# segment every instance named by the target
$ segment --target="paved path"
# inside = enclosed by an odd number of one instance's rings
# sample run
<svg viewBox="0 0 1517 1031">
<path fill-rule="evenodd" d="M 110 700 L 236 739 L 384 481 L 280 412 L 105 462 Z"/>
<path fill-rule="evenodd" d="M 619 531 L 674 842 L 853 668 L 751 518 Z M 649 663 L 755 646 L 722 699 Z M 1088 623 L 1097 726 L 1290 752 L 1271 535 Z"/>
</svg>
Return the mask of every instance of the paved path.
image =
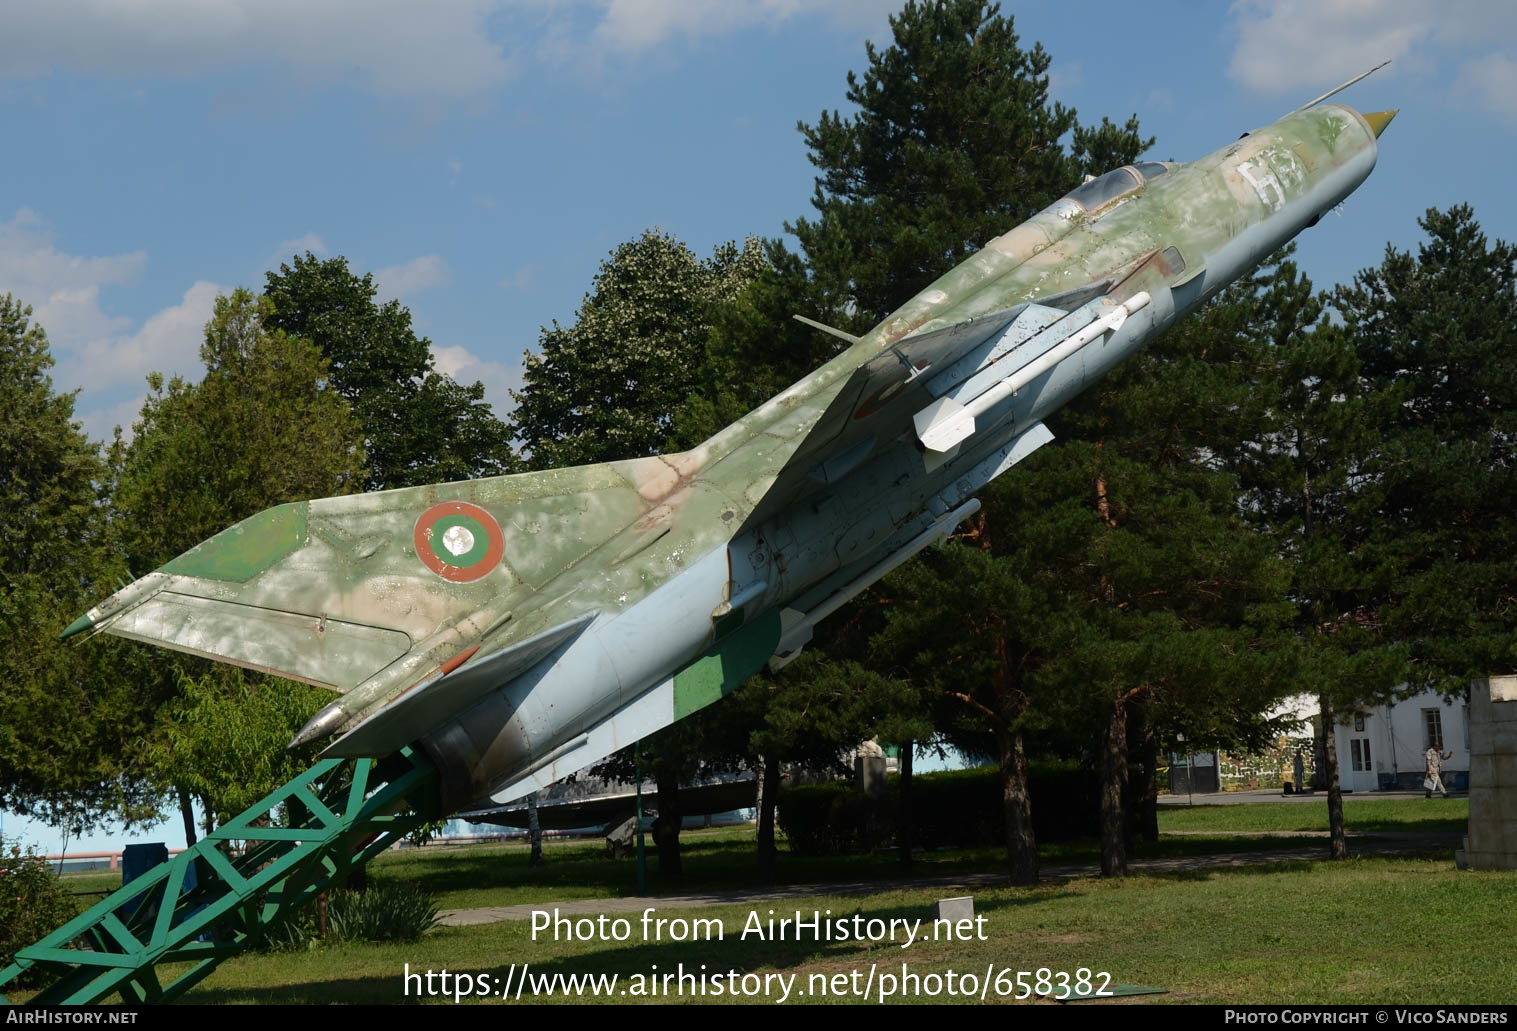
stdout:
<svg viewBox="0 0 1517 1031">
<path fill-rule="evenodd" d="M 634 896 L 464 909 L 442 910 L 440 922 L 446 926 L 464 926 L 530 919 L 534 912 L 555 911 L 567 917 L 619 913 L 641 913 L 645 908 L 673 909 L 748 904 L 825 896 L 848 896 L 930 888 L 967 889 L 999 887 L 1007 883 L 1004 873 L 979 873 L 920 879 L 821 884 L 806 884 L 746 891 L 728 891 L 666 896 Z M 1319 859 L 1325 857 L 1322 845 L 1292 844 L 1273 849 L 1137 860 L 1128 863 L 1131 872 L 1171 872 L 1239 867 L 1279 862 Z M 1432 851 L 1456 848 L 1462 835 L 1453 831 L 1432 833 L 1350 834 L 1353 852 L 1384 854 Z M 1040 873 L 1048 880 L 1095 876 L 1100 873 L 1098 863 L 1044 867 Z M 1270 832 L 1283 837 L 1327 837 L 1326 832 Z"/>
<path fill-rule="evenodd" d="M 1170 794 L 1158 796 L 1159 809 L 1183 808 L 1190 806 L 1228 805 L 1249 803 L 1324 804 L 1328 795 L 1324 790 L 1299 794 L 1285 795 L 1278 789 L 1261 789 L 1245 791 L 1231 791 L 1190 795 Z M 1344 800 L 1361 801 L 1373 801 L 1399 799 L 1420 799 L 1424 797 L 1422 791 L 1382 791 L 1344 791 Z M 1450 798 L 1468 798 L 1468 792 L 1451 793 Z"/>
</svg>

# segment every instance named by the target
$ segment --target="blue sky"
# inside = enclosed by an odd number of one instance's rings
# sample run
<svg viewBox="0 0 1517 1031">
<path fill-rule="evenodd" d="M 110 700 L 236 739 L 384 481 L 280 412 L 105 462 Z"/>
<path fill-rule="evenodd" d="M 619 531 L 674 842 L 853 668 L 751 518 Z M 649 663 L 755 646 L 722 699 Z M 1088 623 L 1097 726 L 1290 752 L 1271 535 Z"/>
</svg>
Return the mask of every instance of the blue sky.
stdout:
<svg viewBox="0 0 1517 1031">
<path fill-rule="evenodd" d="M 261 288 L 264 272 L 303 249 L 345 257 L 409 307 L 444 371 L 482 381 L 501 415 L 542 325 L 571 319 L 600 261 L 619 243 L 658 225 L 704 254 L 723 240 L 780 233 L 784 222 L 810 212 L 813 173 L 795 123 L 844 106 L 845 73 L 865 67 L 864 40 L 889 45 L 888 18 L 901 0 L 326 0 L 52 0 L 8 10 L 0 66 L 0 112 L 9 143 L 0 178 L 0 289 L 32 305 L 54 344 L 56 386 L 80 392 L 76 410 L 95 439 L 134 418 L 149 370 L 199 377 L 197 350 L 215 295 L 240 285 Z M 1491 237 L 1513 236 L 1512 162 L 1517 121 L 1517 5 L 1507 0 L 1237 0 L 1156 0 L 1142 5 L 1033 2 L 1007 5 L 1025 47 L 1040 41 L 1052 56 L 1052 93 L 1090 122 L 1137 113 L 1159 159 L 1193 160 L 1388 57 L 1395 62 L 1340 98 L 1362 110 L 1402 109 L 1382 140 L 1380 167 L 1341 210 L 1301 237 L 1300 262 L 1321 287 L 1381 261 L 1386 243 L 1415 248 L 1418 216 L 1429 207 L 1468 201 Z"/>
</svg>

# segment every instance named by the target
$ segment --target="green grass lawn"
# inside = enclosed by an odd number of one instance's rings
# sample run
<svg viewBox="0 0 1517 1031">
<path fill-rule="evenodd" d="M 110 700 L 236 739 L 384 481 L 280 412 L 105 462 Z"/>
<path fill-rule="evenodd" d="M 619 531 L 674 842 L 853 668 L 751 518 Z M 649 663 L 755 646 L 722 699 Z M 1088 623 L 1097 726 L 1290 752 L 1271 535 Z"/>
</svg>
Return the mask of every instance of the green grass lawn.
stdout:
<svg viewBox="0 0 1517 1031">
<path fill-rule="evenodd" d="M 987 940 L 899 945 L 841 942 L 742 940 L 740 932 L 751 911 L 784 915 L 816 909 L 888 919 L 925 917 L 933 899 L 955 893 L 948 885 L 905 888 L 895 854 L 805 858 L 781 846 L 776 881 L 784 885 L 816 885 L 817 898 L 662 911 L 661 916 L 719 920 L 726 934 L 720 942 L 643 942 L 635 913 L 630 942 L 533 940 L 527 921 L 435 930 L 415 945 L 331 944 L 307 952 L 245 955 L 230 960 L 186 999 L 201 1002 L 405 1002 L 401 972 L 430 969 L 503 977 L 512 964 L 530 963 L 536 974 L 617 974 L 621 990 L 637 985 L 627 978 L 686 967 L 790 978 L 792 994 L 836 975 L 910 971 L 942 975 L 1038 969 L 1109 971 L 1116 981 L 1167 987 L 1153 1002 L 1493 1002 L 1517 998 L 1517 974 L 1490 943 L 1510 941 L 1517 930 L 1517 874 L 1455 872 L 1448 851 L 1416 857 L 1361 857 L 1342 863 L 1308 861 L 1134 876 L 1114 882 L 1090 877 L 1057 878 L 1034 890 L 999 887 L 976 891 L 976 910 L 986 918 Z M 443 909 L 621 897 L 637 894 L 633 860 L 608 860 L 601 840 L 548 840 L 545 867 L 530 869 L 525 845 L 440 846 L 384 853 L 369 865 L 373 880 L 409 882 L 432 894 Z M 1320 841 L 1247 833 L 1326 829 L 1325 801 L 1161 808 L 1161 832 L 1187 831 L 1134 849 L 1133 860 L 1300 847 L 1309 857 Z M 684 832 L 685 875 L 678 884 L 662 884 L 650 849 L 650 892 L 673 894 L 760 888 L 752 826 Z M 1381 833 L 1463 830 L 1466 800 L 1347 800 L 1349 830 Z M 1002 870 L 1002 849 L 918 851 L 915 877 L 947 879 Z M 1041 845 L 1044 870 L 1067 869 L 1099 859 L 1095 841 Z M 64 877 L 72 892 L 97 892 L 119 885 L 119 874 L 95 872 Z M 875 881 L 882 890 L 868 895 L 827 896 L 827 884 Z M 539 1001 L 563 1001 L 561 991 L 544 993 Z M 80 894 L 81 909 L 101 897 Z"/>
<path fill-rule="evenodd" d="M 560 840 L 545 841 L 546 865 L 535 870 L 527 866 L 527 846 L 519 844 L 433 847 L 387 852 L 369 864 L 375 880 L 408 882 L 433 895 L 442 909 L 471 908 L 637 895 L 635 861 L 608 861 L 601 840 Z M 760 882 L 752 827 L 686 831 L 681 836 L 684 874 L 676 885 L 661 882 L 651 844 L 648 853 L 649 889 L 652 894 L 742 890 Z M 782 841 L 774 883 L 792 885 L 901 880 L 903 875 L 896 854 L 807 857 L 791 853 Z M 1136 842 L 1129 856 L 1133 860 L 1298 847 L 1311 850 L 1315 843 L 1294 838 L 1238 836 L 1222 832 L 1161 839 L 1157 846 Z M 915 853 L 914 877 L 933 878 L 1000 871 L 1006 865 L 1004 848 L 932 850 Z M 1042 864 L 1048 868 L 1099 863 L 1099 843 L 1088 840 L 1042 844 L 1039 850 Z"/>
<path fill-rule="evenodd" d="M 1249 803 L 1230 805 L 1164 805 L 1159 809 L 1160 831 L 1327 831 L 1328 823 L 1326 797 L 1324 793 L 1310 799 L 1275 803 Z M 1344 800 L 1344 819 L 1348 832 L 1411 832 L 1464 831 L 1468 818 L 1468 798 L 1430 799 Z"/>
<path fill-rule="evenodd" d="M 534 975 L 618 975 L 610 1002 L 642 1001 L 635 976 L 697 969 L 792 977 L 791 999 L 838 976 L 862 986 L 872 966 L 877 974 L 871 1001 L 879 1001 L 879 973 L 960 974 L 1038 969 L 1108 971 L 1116 981 L 1168 988 L 1155 1002 L 1326 1003 L 1505 1003 L 1517 996 L 1517 977 L 1504 944 L 1517 936 L 1517 874 L 1456 872 L 1447 859 L 1364 858 L 1340 862 L 1301 862 L 1162 875 L 1138 875 L 1121 880 L 1077 879 L 1030 889 L 1000 888 L 976 892 L 976 912 L 985 917 L 983 941 L 895 943 L 745 940 L 740 935 L 751 911 L 787 916 L 816 909 L 885 920 L 925 918 L 938 891 L 896 891 L 863 897 L 834 897 L 660 912 L 658 916 L 720 920 L 723 939 L 692 943 L 644 942 L 636 914 L 629 914 L 633 936 L 628 942 L 534 940 L 527 921 L 435 930 L 413 945 L 338 945 L 300 954 L 242 956 L 229 961 L 185 998 L 204 1004 L 243 1003 L 408 1002 L 401 971 L 433 970 L 505 979 L 512 964 L 530 964 Z M 536 996 L 528 989 L 521 1001 L 570 1001 L 562 989 Z M 746 1000 L 774 1002 L 783 987 L 772 979 L 769 994 Z M 917 991 L 903 1001 L 951 1001 Z M 803 1001 L 862 1001 L 830 994 Z"/>
</svg>

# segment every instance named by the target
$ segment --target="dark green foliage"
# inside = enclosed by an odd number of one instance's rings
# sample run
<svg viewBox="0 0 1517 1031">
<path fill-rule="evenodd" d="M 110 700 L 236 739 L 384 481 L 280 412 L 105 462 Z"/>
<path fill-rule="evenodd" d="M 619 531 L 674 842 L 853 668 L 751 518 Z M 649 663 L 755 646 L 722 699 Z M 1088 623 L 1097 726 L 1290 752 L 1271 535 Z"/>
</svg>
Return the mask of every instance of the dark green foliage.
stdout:
<svg viewBox="0 0 1517 1031">
<path fill-rule="evenodd" d="M 732 301 L 715 305 L 710 312 L 711 325 L 703 355 L 697 355 L 693 381 L 696 385 L 674 415 L 672 441 L 682 447 L 701 442 L 807 375 L 847 346 L 844 341 L 794 320 L 796 313 L 826 322 L 838 306 L 800 256 L 789 250 L 782 241 L 768 240 L 762 243 L 763 262 L 751 279 Z"/>
<path fill-rule="evenodd" d="M 847 782 L 834 781 L 786 788 L 782 791 L 778 802 L 777 821 L 794 851 L 806 855 L 844 855 L 859 848 L 864 837 L 864 826 L 873 807 L 863 793 Z"/>
<path fill-rule="evenodd" d="M 866 329 L 994 237 L 1006 232 L 1078 184 L 1082 173 L 1131 162 L 1150 145 L 1133 118 L 1120 128 L 1104 118 L 1098 128 L 1080 127 L 1075 111 L 1048 100 L 1049 55 L 1039 46 L 1023 51 L 1010 18 L 983 0 L 950 0 L 940 3 L 909 3 L 891 22 L 894 42 L 884 51 L 867 46 L 868 67 L 861 77 L 849 73 L 847 98 L 859 111 L 849 118 L 825 112 L 815 126 L 800 125 L 819 173 L 812 203 L 817 215 L 788 227 L 801 241 L 810 269 L 807 298 L 828 310 L 821 318 L 857 330 Z M 938 727 L 952 735 L 976 734 L 981 748 L 1001 761 L 1009 828 L 1008 848 L 1013 877 L 1022 884 L 1036 881 L 1036 852 L 1025 792 L 1024 726 L 1035 718 L 1023 629 L 1046 608 L 1010 567 L 998 572 L 993 553 L 945 558 L 935 570 L 905 569 L 874 595 L 889 598 L 885 630 L 867 647 L 869 617 L 862 617 L 839 651 L 914 687 L 920 697 L 909 709 L 934 713 Z M 990 508 L 980 531 L 1005 521 L 1004 540 L 1021 528 L 1022 512 Z"/>
<path fill-rule="evenodd" d="M 380 306 L 371 274 L 356 277 L 343 257 L 321 260 L 309 252 L 266 274 L 265 296 L 272 304 L 262 317 L 265 327 L 312 340 L 330 364 L 330 387 L 349 402 L 362 428 L 365 458 L 364 490 L 375 490 L 460 480 L 512 471 L 516 465 L 508 431 L 484 401 L 483 384 L 462 385 L 435 370 L 430 341 L 413 333 L 410 312 L 393 299 Z"/>
<path fill-rule="evenodd" d="M 794 852 L 809 855 L 834 855 L 888 842 L 896 832 L 898 778 L 890 778 L 885 800 L 874 804 L 848 782 L 797 785 L 780 793 L 779 822 Z M 981 768 L 914 775 L 913 841 L 918 848 L 972 848 L 1004 844 L 1005 836 L 1001 778 L 997 767 Z M 1096 833 L 1098 779 L 1093 771 L 1073 763 L 1032 763 L 1028 773 L 1035 835 L 1039 841 L 1051 842 L 1093 837 Z"/>
<path fill-rule="evenodd" d="M 160 771 L 160 776 L 201 801 L 206 817 L 217 826 L 240 813 L 310 766 L 319 747 L 312 745 L 288 751 L 287 744 L 304 722 L 330 698 L 328 691 L 282 678 L 245 675 L 239 671 L 212 667 L 197 677 L 178 669 L 178 689 L 174 698 L 159 711 L 157 726 L 144 758 Z"/>
<path fill-rule="evenodd" d="M 1457 693 L 1467 678 L 1517 670 L 1517 619 L 1510 601 L 1517 586 L 1517 544 L 1511 516 L 1517 504 L 1517 250 L 1504 241 L 1489 242 L 1467 205 L 1429 211 L 1418 221 L 1428 237 L 1415 254 L 1388 248 L 1380 267 L 1361 271 L 1351 286 L 1336 289 L 1331 303 L 1341 312 L 1370 387 L 1397 399 L 1376 427 L 1382 435 L 1364 490 L 1363 507 L 1373 524 L 1378 588 L 1394 602 L 1380 611 L 1386 633 L 1405 644 L 1414 665 L 1414 683 Z"/>
<path fill-rule="evenodd" d="M 75 648 L 57 641 L 57 634 L 110 587 L 122 570 L 113 553 L 102 500 L 110 477 L 97 449 L 73 420 L 73 394 L 55 394 L 47 370 L 53 365 L 44 329 L 31 321 L 31 310 L 8 295 L 0 296 L 0 583 L 0 638 L 6 643 L 0 658 L 0 806 L 78 834 L 114 814 L 130 820 L 151 814 L 156 795 L 134 775 L 140 764 L 135 753 L 146 727 L 141 688 L 112 673 L 117 647 Z"/>
<path fill-rule="evenodd" d="M 1082 171 L 1099 173 L 1131 161 L 1154 142 L 1141 136 L 1135 116 L 1119 128 L 1106 119 L 1096 128 L 1080 127 L 1074 110 L 1048 100 L 1049 54 L 1039 45 L 1022 51 L 1011 18 L 984 0 L 949 0 L 929 3 L 910 2 L 890 20 L 894 43 L 883 52 L 866 43 L 869 66 L 861 78 L 849 72 L 847 100 L 860 109 L 850 118 L 824 111 L 815 126 L 799 125 L 819 172 L 813 203 L 816 220 L 799 219 L 788 229 L 800 239 L 812 268 L 839 313 L 846 311 L 852 324 L 865 329 L 996 236 L 1018 224 L 1078 184 Z M 1072 134 L 1073 148 L 1067 152 L 1060 140 Z"/>
<path fill-rule="evenodd" d="M 134 574 L 141 575 L 242 519 L 280 503 L 347 493 L 362 486 L 363 464 L 359 427 L 346 401 L 329 387 L 329 363 L 311 342 L 265 325 L 269 302 L 240 289 L 218 300 L 200 353 L 207 373 L 198 385 L 154 375 L 133 440 L 114 444 L 110 457 L 116 480 L 112 508 L 113 528 Z M 150 782 L 177 797 L 187 822 L 189 798 L 199 799 L 208 820 L 225 819 L 287 779 L 303 756 L 285 754 L 284 743 L 321 702 L 319 691 L 195 659 L 127 645 L 114 676 L 142 691 L 142 708 L 157 711 L 152 741 L 141 746 Z"/>
<path fill-rule="evenodd" d="M 75 914 L 76 907 L 43 856 L 30 846 L 24 849 L 19 844 L 0 839 L 0 969 L 9 966 L 17 950 L 33 944 L 54 930 Z M 28 984 L 24 974 L 20 984 Z"/>
</svg>

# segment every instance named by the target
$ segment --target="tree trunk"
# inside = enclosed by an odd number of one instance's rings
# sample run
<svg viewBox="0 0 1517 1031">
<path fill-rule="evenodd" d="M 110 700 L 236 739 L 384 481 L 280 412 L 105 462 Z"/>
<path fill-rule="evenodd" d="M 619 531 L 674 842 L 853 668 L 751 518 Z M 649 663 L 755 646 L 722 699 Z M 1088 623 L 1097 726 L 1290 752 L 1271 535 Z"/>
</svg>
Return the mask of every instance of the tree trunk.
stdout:
<svg viewBox="0 0 1517 1031">
<path fill-rule="evenodd" d="M 1157 844 L 1159 837 L 1157 814 L 1157 797 L 1158 741 L 1151 725 L 1145 723 L 1142 748 L 1143 785 L 1140 806 L 1140 822 L 1142 839 L 1149 844 Z"/>
<path fill-rule="evenodd" d="M 1000 745 L 1000 764 L 1009 872 L 1012 883 L 1019 885 L 1036 885 L 1039 879 L 1036 843 L 1031 816 L 1031 805 L 1027 782 L 1027 761 L 1020 732 L 1002 727 L 997 734 Z"/>
<path fill-rule="evenodd" d="M 778 759 L 772 755 L 763 757 L 759 790 L 759 815 L 757 841 L 760 870 L 766 878 L 774 877 L 777 860 L 777 848 L 775 840 L 775 817 L 781 778 L 781 765 Z"/>
<path fill-rule="evenodd" d="M 1101 871 L 1103 876 L 1125 876 L 1127 872 L 1126 837 L 1126 822 L 1123 802 L 1128 779 L 1125 702 L 1119 699 L 1112 705 L 1103 743 L 1103 752 L 1100 815 L 1101 837 Z"/>
<path fill-rule="evenodd" d="M 1326 694 L 1319 696 L 1319 707 L 1323 724 L 1324 764 L 1326 777 L 1330 832 L 1330 859 L 1346 859 L 1348 855 L 1343 814 L 1342 795 L 1336 751 L 1335 730 L 1336 715 Z"/>
<path fill-rule="evenodd" d="M 659 771 L 656 775 L 658 816 L 653 825 L 653 834 L 657 851 L 660 877 L 667 881 L 677 880 L 682 873 L 679 839 L 682 822 L 682 814 L 679 797 L 679 778 L 677 773 Z"/>
<path fill-rule="evenodd" d="M 534 791 L 527 796 L 530 847 L 529 860 L 529 867 L 537 867 L 543 865 L 544 861 L 542 850 L 542 832 L 539 820 L 537 801 L 537 792 Z"/>
<path fill-rule="evenodd" d="M 197 836 L 192 804 L 188 791 L 182 787 L 177 789 L 180 810 L 185 830 L 187 847 L 193 847 L 197 841 Z"/>
<path fill-rule="evenodd" d="M 908 740 L 901 747 L 899 774 L 899 808 L 897 824 L 897 836 L 900 863 L 903 873 L 910 875 L 913 867 L 912 846 L 912 808 L 911 804 L 914 743 Z"/>
</svg>

